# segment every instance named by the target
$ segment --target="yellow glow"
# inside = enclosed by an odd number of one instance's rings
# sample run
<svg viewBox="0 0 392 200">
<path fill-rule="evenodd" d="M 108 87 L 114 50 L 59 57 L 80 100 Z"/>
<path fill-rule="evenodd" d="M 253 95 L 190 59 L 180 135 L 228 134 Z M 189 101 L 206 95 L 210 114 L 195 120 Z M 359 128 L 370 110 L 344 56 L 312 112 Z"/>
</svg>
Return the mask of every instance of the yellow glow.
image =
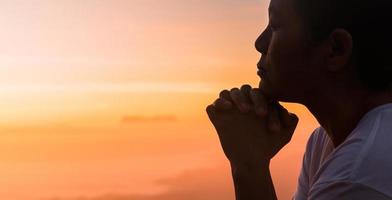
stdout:
<svg viewBox="0 0 392 200">
<path fill-rule="evenodd" d="M 71 0 L 63 1 L 41 0 L 2 0 L 0 4 L 1 19 L 0 50 L 0 200 L 29 200 L 58 198 L 64 200 L 74 200 L 80 197 L 93 198 L 112 193 L 110 200 L 126 196 L 135 200 L 138 192 L 141 197 L 155 193 L 158 200 L 165 195 L 172 195 L 172 200 L 176 200 L 178 194 L 176 188 L 182 187 L 194 195 L 192 188 L 200 188 L 199 192 L 208 197 L 212 192 L 224 199 L 234 198 L 229 169 L 217 136 L 205 113 L 205 107 L 216 99 L 221 90 L 241 86 L 244 82 L 257 87 L 256 64 L 260 57 L 253 45 L 255 40 L 266 24 L 267 1 L 183 1 L 177 0 L 161 1 L 143 0 L 121 1 Z M 288 199 L 294 189 L 306 138 L 318 124 L 304 107 L 293 104 L 284 104 L 300 116 L 300 124 L 291 144 L 286 147 L 272 163 L 274 179 L 281 181 L 276 186 L 280 198 Z"/>
</svg>

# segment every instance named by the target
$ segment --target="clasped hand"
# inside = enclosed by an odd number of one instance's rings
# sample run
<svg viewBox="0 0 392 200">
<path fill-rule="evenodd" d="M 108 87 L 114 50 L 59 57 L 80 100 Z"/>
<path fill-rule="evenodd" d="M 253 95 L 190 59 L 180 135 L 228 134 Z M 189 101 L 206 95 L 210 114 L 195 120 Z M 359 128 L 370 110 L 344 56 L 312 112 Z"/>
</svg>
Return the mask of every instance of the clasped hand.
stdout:
<svg viewBox="0 0 392 200">
<path fill-rule="evenodd" d="M 289 112 L 277 102 L 271 101 L 257 88 L 252 89 L 250 85 L 244 85 L 240 88 L 234 88 L 230 90 L 224 90 L 220 92 L 219 97 L 213 104 L 207 106 L 206 110 L 209 118 L 216 130 L 224 152 L 231 164 L 238 165 L 256 166 L 268 164 L 270 159 L 276 155 L 280 149 L 284 147 L 291 139 L 298 122 L 298 117 L 294 114 Z"/>
</svg>

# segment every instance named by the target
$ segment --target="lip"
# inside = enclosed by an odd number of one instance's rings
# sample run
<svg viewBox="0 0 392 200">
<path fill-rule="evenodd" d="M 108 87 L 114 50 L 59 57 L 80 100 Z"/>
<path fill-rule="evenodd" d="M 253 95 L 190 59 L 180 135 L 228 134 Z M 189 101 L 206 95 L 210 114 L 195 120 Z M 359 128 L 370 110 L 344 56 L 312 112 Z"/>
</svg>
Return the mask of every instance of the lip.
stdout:
<svg viewBox="0 0 392 200">
<path fill-rule="evenodd" d="M 263 77 L 263 75 L 262 71 L 258 70 L 257 73 L 258 76 Z"/>
<path fill-rule="evenodd" d="M 257 68 L 259 69 L 263 68 L 262 63 L 261 65 L 261 61 L 257 63 Z"/>
<path fill-rule="evenodd" d="M 261 78 L 265 77 L 266 73 L 266 72 L 265 68 L 261 67 L 258 67 L 257 75 L 261 77 Z"/>
</svg>

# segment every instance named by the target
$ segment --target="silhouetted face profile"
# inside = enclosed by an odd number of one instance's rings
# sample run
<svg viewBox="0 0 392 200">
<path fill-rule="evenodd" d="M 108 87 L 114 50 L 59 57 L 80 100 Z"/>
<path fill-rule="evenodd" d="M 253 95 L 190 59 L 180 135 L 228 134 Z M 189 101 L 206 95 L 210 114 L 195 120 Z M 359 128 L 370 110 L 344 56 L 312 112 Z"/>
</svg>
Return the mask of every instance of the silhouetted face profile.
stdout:
<svg viewBox="0 0 392 200">
<path fill-rule="evenodd" d="M 318 46 L 310 46 L 308 34 L 305 30 L 305 26 L 303 22 L 295 9 L 293 0 L 271 0 L 269 8 L 269 23 L 261 35 L 257 39 L 255 44 L 256 48 L 262 55 L 257 68 L 262 68 L 262 78 L 259 87 L 267 96 L 280 101 L 294 102 L 298 102 L 302 100 L 304 93 L 310 95 L 317 87 L 317 80 L 323 76 L 322 68 L 323 60 L 319 52 Z"/>
</svg>

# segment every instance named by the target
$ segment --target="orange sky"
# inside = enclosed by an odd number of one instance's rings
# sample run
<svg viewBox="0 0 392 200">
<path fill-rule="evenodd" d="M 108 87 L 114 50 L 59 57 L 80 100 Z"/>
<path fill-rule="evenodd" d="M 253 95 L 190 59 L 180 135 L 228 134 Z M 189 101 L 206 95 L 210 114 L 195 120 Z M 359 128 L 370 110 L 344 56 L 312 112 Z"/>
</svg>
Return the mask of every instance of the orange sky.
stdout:
<svg viewBox="0 0 392 200">
<path fill-rule="evenodd" d="M 240 1 L 228 0 L 201 1 L 193 0 L 171 0 L 159 2 L 151 0 L 83 0 L 54 1 L 50 0 L 2 0 L 0 4 L 0 24 L 2 28 L 0 35 L 0 155 L 0 200 L 75 200 L 82 196 L 89 200 L 113 200 L 132 199 L 136 200 L 225 199 L 234 199 L 229 169 L 215 132 L 205 113 L 205 107 L 217 98 L 219 91 L 247 83 L 257 87 L 256 64 L 260 56 L 254 48 L 254 41 L 267 23 L 267 1 L 261 0 Z M 318 124 L 305 107 L 294 104 L 284 104 L 290 111 L 299 114 L 300 122 L 293 139 L 272 162 L 272 172 L 278 196 L 286 200 L 294 191 L 306 139 Z"/>
</svg>

